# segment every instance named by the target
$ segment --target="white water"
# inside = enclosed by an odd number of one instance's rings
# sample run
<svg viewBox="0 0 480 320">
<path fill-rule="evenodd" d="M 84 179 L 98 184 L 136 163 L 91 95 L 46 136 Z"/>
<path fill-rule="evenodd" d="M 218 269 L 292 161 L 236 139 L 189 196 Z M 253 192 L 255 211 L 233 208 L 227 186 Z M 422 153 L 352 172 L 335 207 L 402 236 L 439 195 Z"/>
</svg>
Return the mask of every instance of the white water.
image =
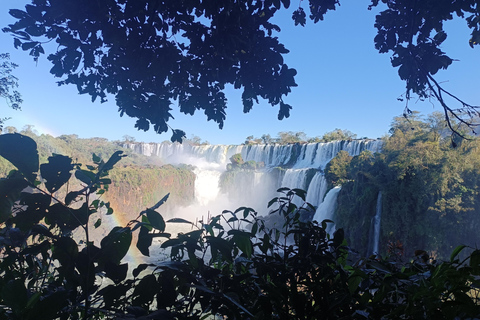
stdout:
<svg viewBox="0 0 480 320">
<path fill-rule="evenodd" d="M 374 217 L 371 219 L 373 219 L 372 223 L 373 227 L 373 238 L 372 249 L 371 251 L 373 255 L 375 255 L 379 254 L 380 229 L 381 222 L 382 206 L 382 195 L 381 191 L 379 191 L 377 199 L 376 209 L 376 213 Z"/>
<path fill-rule="evenodd" d="M 313 220 L 320 222 L 327 219 L 329 220 L 333 220 L 336 206 L 337 202 L 336 202 L 338 194 L 342 187 L 338 186 L 330 190 L 325 197 L 324 201 L 320 204 L 314 215 Z M 335 227 L 331 224 L 327 228 L 327 232 L 331 234 L 335 231 Z"/>
<path fill-rule="evenodd" d="M 155 143 L 147 144 L 143 143 L 127 144 L 123 146 L 145 155 L 158 157 L 165 163 L 177 164 L 181 163 L 190 164 L 196 166 L 195 172 L 196 176 L 195 189 L 196 203 L 188 208 L 184 208 L 178 212 L 178 216 L 187 218 L 191 221 L 203 216 L 220 214 L 224 209 L 234 210 L 239 206 L 251 206 L 261 213 L 266 212 L 266 205 L 273 191 L 280 187 L 296 188 L 307 190 L 307 201 L 318 208 L 315 217 L 320 221 L 327 218 L 318 218 L 326 216 L 331 220 L 339 188 L 332 189 L 326 196 L 326 183 L 323 173 L 324 168 L 333 157 L 341 150 L 347 151 L 352 157 L 367 149 L 373 153 L 381 151 L 382 141 L 376 140 L 353 140 L 351 141 L 335 141 L 327 143 L 316 143 L 288 145 L 242 145 L 236 146 L 216 145 L 192 146 L 187 144 Z M 265 163 L 265 169 L 260 172 L 255 172 L 251 179 L 244 177 L 235 183 L 238 199 L 234 199 L 231 195 L 222 194 L 219 185 L 220 174 L 225 171 L 230 157 L 239 152 L 245 161 L 252 160 Z M 283 175 L 278 175 L 279 179 L 275 181 L 270 173 L 274 167 L 287 166 L 291 168 L 286 170 Z M 307 176 L 310 174 L 314 176 L 308 181 Z M 321 204 L 325 196 L 325 204 Z"/>
</svg>

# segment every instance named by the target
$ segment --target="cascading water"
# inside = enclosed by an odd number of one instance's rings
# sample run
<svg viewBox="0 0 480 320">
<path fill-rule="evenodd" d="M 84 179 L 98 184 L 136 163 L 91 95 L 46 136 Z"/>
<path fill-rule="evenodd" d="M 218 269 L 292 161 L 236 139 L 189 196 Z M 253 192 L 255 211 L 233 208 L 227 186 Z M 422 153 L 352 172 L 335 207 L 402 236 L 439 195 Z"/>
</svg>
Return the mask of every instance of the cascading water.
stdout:
<svg viewBox="0 0 480 320">
<path fill-rule="evenodd" d="M 196 166 L 196 191 L 197 203 L 206 206 L 203 211 L 207 210 L 213 214 L 218 214 L 224 209 L 234 210 L 238 206 L 262 203 L 264 206 L 268 201 L 273 191 L 280 187 L 297 188 L 307 190 L 307 201 L 318 208 L 315 217 L 321 216 L 320 209 L 326 190 L 326 182 L 322 172 L 328 163 L 340 150 L 344 150 L 353 156 L 360 154 L 363 150 L 368 150 L 373 153 L 381 151 L 382 141 L 378 140 L 353 140 L 351 141 L 334 141 L 326 143 L 318 143 L 279 145 L 241 145 L 237 146 L 215 145 L 193 146 L 187 144 L 153 143 L 147 144 L 141 143 L 127 144 L 123 146 L 148 156 L 157 156 L 165 163 L 177 164 L 181 163 L 190 164 Z M 219 181 L 221 173 L 226 170 L 226 166 L 231 156 L 240 153 L 245 161 L 252 160 L 265 166 L 260 172 L 255 172 L 248 178 L 244 177 L 234 181 L 239 199 L 230 199 L 219 190 Z M 335 200 L 339 189 L 335 188 L 329 192 L 325 198 L 327 202 L 332 191 L 335 195 Z M 273 179 L 271 174 L 276 166 L 284 168 L 275 172 L 279 173 Z M 265 208 L 253 207 L 261 212 Z M 197 214 L 201 209 L 197 208 Z M 329 203 L 330 209 L 333 205 Z"/>
<path fill-rule="evenodd" d="M 381 191 L 379 191 L 377 199 L 376 208 L 376 213 L 374 217 L 372 218 L 371 223 L 371 231 L 369 251 L 369 255 L 375 255 L 379 254 L 380 229 L 381 222 L 382 206 L 382 195 Z"/>
<path fill-rule="evenodd" d="M 333 188 L 329 191 L 325 197 L 324 201 L 320 204 L 314 215 L 313 220 L 317 220 L 315 221 L 320 222 L 327 219 L 332 221 L 334 213 L 335 212 L 338 194 L 342 187 L 338 186 Z M 334 225 L 330 224 L 327 228 L 327 232 L 331 234 L 335 231 Z"/>
</svg>

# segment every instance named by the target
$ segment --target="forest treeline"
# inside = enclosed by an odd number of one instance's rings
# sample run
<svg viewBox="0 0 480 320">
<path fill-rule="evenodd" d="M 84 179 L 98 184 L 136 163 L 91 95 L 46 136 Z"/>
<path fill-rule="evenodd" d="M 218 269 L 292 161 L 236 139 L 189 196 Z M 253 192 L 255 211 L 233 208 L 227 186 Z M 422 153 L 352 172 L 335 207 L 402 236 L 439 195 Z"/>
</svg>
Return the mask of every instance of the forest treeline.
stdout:
<svg viewBox="0 0 480 320">
<path fill-rule="evenodd" d="M 345 229 L 348 242 L 354 245 L 362 254 L 366 254 L 370 237 L 371 221 L 376 211 L 378 192 L 382 191 L 381 252 L 386 253 L 389 244 L 402 247 L 406 256 L 411 256 L 415 250 L 422 249 L 439 258 L 447 258 L 456 245 L 463 244 L 475 247 L 479 244 L 478 229 L 480 225 L 480 141 L 463 139 L 447 129 L 442 113 L 433 113 L 425 119 L 416 114 L 409 118 L 397 117 L 393 120 L 389 137 L 385 138 L 382 152 L 374 155 L 366 151 L 353 158 L 342 150 L 327 166 L 325 174 L 330 185 L 343 185 L 339 195 L 335 221 L 337 225 Z"/>
</svg>

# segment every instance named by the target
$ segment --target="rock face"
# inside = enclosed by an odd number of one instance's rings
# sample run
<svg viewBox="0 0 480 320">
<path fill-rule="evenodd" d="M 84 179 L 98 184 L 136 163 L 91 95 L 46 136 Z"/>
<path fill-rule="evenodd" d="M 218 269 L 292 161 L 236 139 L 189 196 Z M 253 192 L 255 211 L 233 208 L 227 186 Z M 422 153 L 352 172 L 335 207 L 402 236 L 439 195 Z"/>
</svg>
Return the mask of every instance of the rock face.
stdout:
<svg viewBox="0 0 480 320">
<path fill-rule="evenodd" d="M 170 193 L 168 201 L 157 210 L 167 217 L 172 209 L 179 206 L 185 206 L 191 204 L 194 199 L 195 174 L 190 170 L 186 168 L 175 167 L 171 165 L 166 165 L 159 167 L 151 167 L 143 168 L 135 166 L 119 167 L 111 171 L 110 176 L 112 180 L 112 184 L 106 194 L 107 199 L 118 216 L 127 222 L 131 219 L 135 218 L 143 210 L 154 205 L 163 198 L 166 194 Z"/>
</svg>

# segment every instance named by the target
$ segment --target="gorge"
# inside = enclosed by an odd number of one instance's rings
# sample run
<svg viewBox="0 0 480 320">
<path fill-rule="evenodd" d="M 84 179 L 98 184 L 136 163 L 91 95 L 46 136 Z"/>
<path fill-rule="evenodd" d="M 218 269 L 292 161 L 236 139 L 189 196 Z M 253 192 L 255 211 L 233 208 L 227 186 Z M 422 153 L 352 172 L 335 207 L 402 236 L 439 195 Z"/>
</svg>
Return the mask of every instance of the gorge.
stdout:
<svg viewBox="0 0 480 320">
<path fill-rule="evenodd" d="M 314 206 L 316 210 L 307 219 L 314 219 L 320 222 L 326 219 L 332 219 L 340 187 L 330 188 L 325 178 L 324 171 L 328 163 L 341 151 L 345 151 L 351 156 L 356 156 L 365 151 L 375 154 L 381 151 L 383 140 L 365 140 L 335 141 L 324 143 L 316 143 L 277 145 L 200 145 L 161 143 L 136 143 L 124 144 L 123 147 L 130 149 L 139 154 L 160 158 L 162 162 L 172 164 L 185 164 L 194 166 L 195 180 L 195 203 L 188 207 L 178 208 L 171 215 L 193 221 L 204 216 L 220 214 L 224 209 L 233 210 L 241 206 L 250 206 L 262 214 L 267 214 L 266 204 L 276 194 L 276 190 L 281 187 L 306 190 L 307 194 L 306 201 Z M 235 155 L 243 164 L 242 168 L 236 168 L 230 162 Z M 297 199 L 296 205 L 303 205 L 302 199 Z"/>
</svg>

